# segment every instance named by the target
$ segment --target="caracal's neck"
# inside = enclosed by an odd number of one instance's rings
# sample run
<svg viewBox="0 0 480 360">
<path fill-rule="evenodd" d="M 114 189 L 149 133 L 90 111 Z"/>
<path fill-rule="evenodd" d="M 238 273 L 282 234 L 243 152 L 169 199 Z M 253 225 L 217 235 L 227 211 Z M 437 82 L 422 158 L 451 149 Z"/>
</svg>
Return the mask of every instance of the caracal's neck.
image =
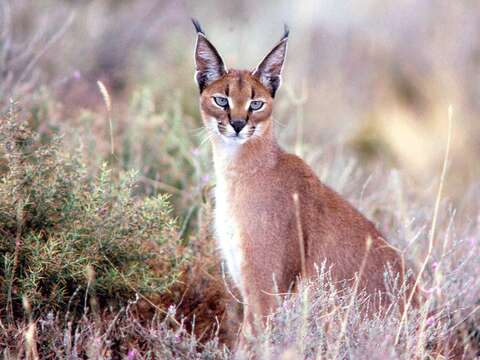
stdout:
<svg viewBox="0 0 480 360">
<path fill-rule="evenodd" d="M 215 171 L 217 177 L 230 178 L 245 175 L 251 175 L 262 170 L 274 167 L 277 161 L 281 150 L 274 136 L 272 123 L 270 122 L 267 128 L 265 128 L 261 135 L 250 139 L 243 144 L 230 142 L 226 142 L 218 136 L 212 142 Z"/>
</svg>

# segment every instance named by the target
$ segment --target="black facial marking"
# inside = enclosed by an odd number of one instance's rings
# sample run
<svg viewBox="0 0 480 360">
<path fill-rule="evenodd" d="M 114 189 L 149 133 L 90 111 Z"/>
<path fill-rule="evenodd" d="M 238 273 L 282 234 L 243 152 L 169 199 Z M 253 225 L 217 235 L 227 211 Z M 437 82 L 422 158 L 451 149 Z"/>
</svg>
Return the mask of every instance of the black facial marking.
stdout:
<svg viewBox="0 0 480 360">
<path fill-rule="evenodd" d="M 201 73 L 197 73 L 196 78 L 199 88 L 201 94 L 207 85 L 208 79 L 208 78 L 206 75 L 206 74 Z"/>
<path fill-rule="evenodd" d="M 276 77 L 272 77 L 269 79 L 271 87 L 271 95 L 273 99 L 275 96 L 275 94 L 278 89 L 280 85 L 280 77 L 274 76 Z"/>
<path fill-rule="evenodd" d="M 229 84 L 227 83 L 225 91 L 226 96 L 228 97 L 229 95 Z"/>
</svg>

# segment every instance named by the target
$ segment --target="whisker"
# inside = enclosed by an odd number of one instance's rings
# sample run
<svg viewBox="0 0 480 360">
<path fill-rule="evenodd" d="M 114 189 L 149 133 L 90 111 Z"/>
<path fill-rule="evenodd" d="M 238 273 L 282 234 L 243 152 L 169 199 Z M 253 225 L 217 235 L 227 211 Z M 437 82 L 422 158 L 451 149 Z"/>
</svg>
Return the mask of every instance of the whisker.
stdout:
<svg viewBox="0 0 480 360">
<path fill-rule="evenodd" d="M 278 125 L 284 128 L 287 127 L 287 124 L 280 122 L 274 118 L 272 117 L 273 122 Z"/>
<path fill-rule="evenodd" d="M 206 128 L 205 126 L 200 126 L 202 127 L 192 128 L 187 130 L 188 132 L 195 133 L 202 132 L 207 129 Z"/>
<path fill-rule="evenodd" d="M 209 133 L 210 131 L 211 130 L 206 127 L 203 127 L 195 130 L 193 135 L 196 136 L 203 136 Z"/>
<path fill-rule="evenodd" d="M 211 132 L 209 132 L 205 138 L 204 137 L 202 141 L 201 141 L 199 146 L 203 146 L 206 143 L 212 139 L 215 134 L 214 134 Z"/>
</svg>

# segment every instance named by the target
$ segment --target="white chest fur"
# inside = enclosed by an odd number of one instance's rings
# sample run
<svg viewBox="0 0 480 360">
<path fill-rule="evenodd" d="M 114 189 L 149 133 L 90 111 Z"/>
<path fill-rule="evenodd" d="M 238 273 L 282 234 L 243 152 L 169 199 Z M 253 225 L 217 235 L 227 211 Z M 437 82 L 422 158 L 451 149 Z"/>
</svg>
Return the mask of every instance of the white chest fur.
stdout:
<svg viewBox="0 0 480 360">
<path fill-rule="evenodd" d="M 237 287 L 241 290 L 241 275 L 242 251 L 240 244 L 240 239 L 238 235 L 238 228 L 235 222 L 235 214 L 232 213 L 229 198 L 229 191 L 228 186 L 225 180 L 222 176 L 217 176 L 217 183 L 215 191 L 216 202 L 215 215 L 215 227 L 216 237 L 230 276 L 232 277 Z"/>
</svg>

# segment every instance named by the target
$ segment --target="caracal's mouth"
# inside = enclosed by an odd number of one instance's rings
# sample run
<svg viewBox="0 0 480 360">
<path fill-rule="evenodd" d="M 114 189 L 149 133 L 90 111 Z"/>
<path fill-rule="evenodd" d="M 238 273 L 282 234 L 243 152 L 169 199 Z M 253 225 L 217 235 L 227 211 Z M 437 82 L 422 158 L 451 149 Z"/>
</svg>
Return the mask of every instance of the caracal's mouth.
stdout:
<svg viewBox="0 0 480 360">
<path fill-rule="evenodd" d="M 241 134 L 226 134 L 219 132 L 220 136 L 226 143 L 235 144 L 242 144 L 249 140 L 251 138 L 251 134 L 250 136 Z"/>
<path fill-rule="evenodd" d="M 218 124 L 216 128 L 218 134 L 222 139 L 225 142 L 229 144 L 242 144 L 246 142 L 256 135 L 256 126 L 254 125 L 245 126 L 241 131 L 237 133 L 231 126 L 227 126 L 222 124 Z"/>
</svg>

